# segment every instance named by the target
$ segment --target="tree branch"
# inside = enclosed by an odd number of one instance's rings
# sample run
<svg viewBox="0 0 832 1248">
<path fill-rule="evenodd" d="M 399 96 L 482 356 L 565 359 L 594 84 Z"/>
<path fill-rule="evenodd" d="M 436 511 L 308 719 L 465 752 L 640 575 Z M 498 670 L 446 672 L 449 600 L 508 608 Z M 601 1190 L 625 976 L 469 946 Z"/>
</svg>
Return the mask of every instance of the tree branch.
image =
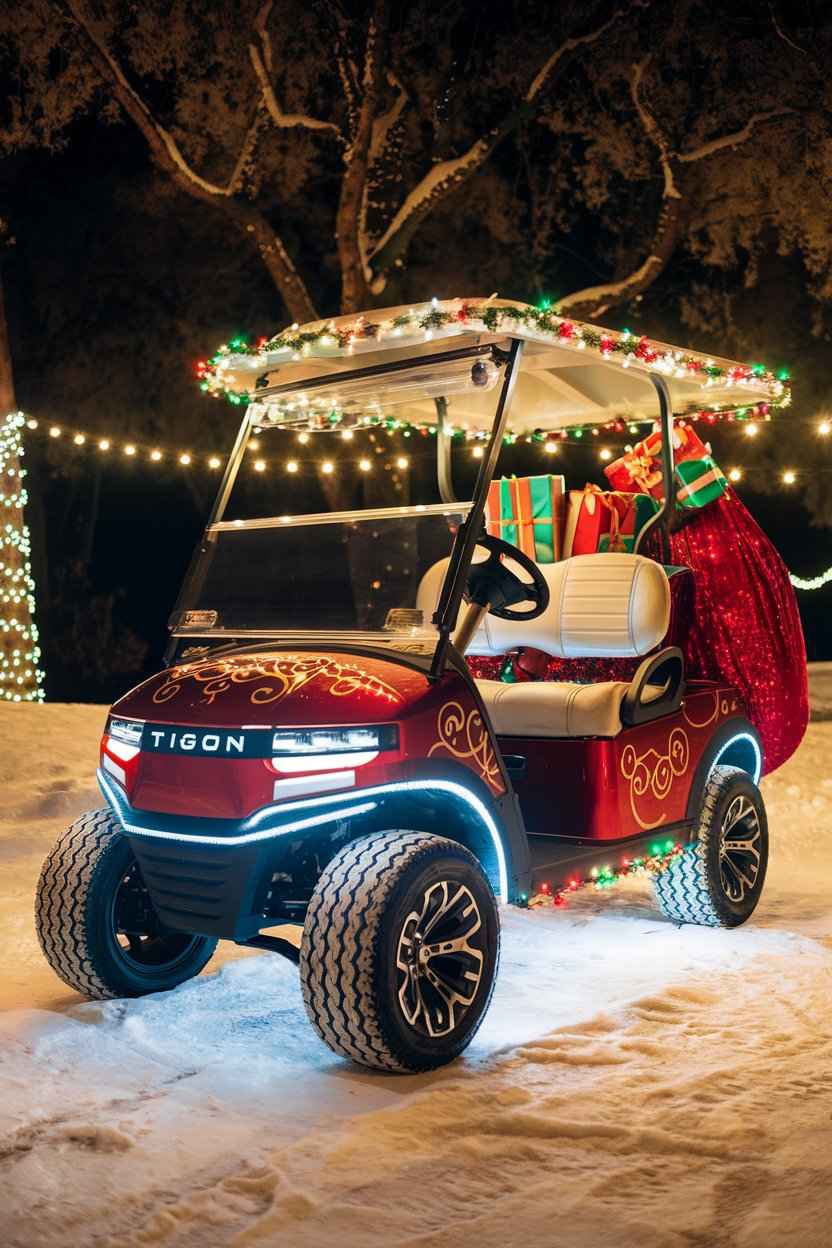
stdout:
<svg viewBox="0 0 832 1248">
<path fill-rule="evenodd" d="M 303 128 L 313 130 L 333 131 L 338 137 L 342 137 L 339 127 L 334 123 L 321 120 L 306 114 L 284 112 L 277 99 L 270 77 L 273 67 L 272 47 L 267 25 L 274 0 L 266 0 L 258 12 L 253 28 L 259 37 L 262 48 L 262 55 L 254 43 L 249 44 L 249 56 L 262 93 L 263 102 L 271 119 L 278 128 Z"/>
<path fill-rule="evenodd" d="M 721 136 L 707 142 L 694 149 L 679 154 L 677 158 L 680 163 L 688 163 L 706 158 L 727 147 L 736 147 L 748 141 L 753 135 L 753 131 L 756 126 L 771 120 L 795 114 L 797 110 L 790 107 L 785 107 L 763 113 L 753 114 L 748 120 L 743 127 L 733 133 Z"/>
<path fill-rule="evenodd" d="M 362 96 L 355 132 L 345 155 L 345 165 L 336 217 L 336 239 L 342 277 L 342 307 L 345 312 L 356 311 L 366 304 L 368 291 L 360 239 L 362 212 L 381 72 L 382 55 L 387 33 L 387 0 L 376 0 L 368 25 L 361 86 Z"/>
<path fill-rule="evenodd" d="M 632 66 L 631 95 L 636 112 L 645 134 L 658 151 L 663 173 L 663 185 L 661 206 L 649 256 L 623 279 L 580 290 L 558 301 L 559 310 L 584 317 L 601 315 L 612 306 L 639 295 L 651 285 L 663 270 L 675 250 L 681 227 L 684 198 L 677 186 L 675 175 L 679 162 L 663 130 L 643 96 L 644 74 L 650 60 L 649 54 Z"/>
<path fill-rule="evenodd" d="M 249 151 L 257 121 L 257 112 L 248 130 L 229 182 L 224 186 L 210 182 L 195 171 L 185 158 L 172 136 L 156 119 L 131 83 L 88 17 L 80 0 L 57 0 L 59 8 L 67 14 L 84 42 L 90 61 L 103 80 L 111 86 L 115 98 L 146 139 L 154 163 L 190 196 L 219 207 L 254 244 L 293 318 L 305 321 L 317 320 L 317 313 L 304 283 L 276 231 L 256 207 L 235 195 Z"/>
<path fill-rule="evenodd" d="M 499 143 L 529 115 L 555 71 L 572 52 L 601 38 L 630 8 L 622 8 L 595 29 L 583 35 L 570 37 L 554 50 L 531 80 L 520 105 L 500 124 L 478 138 L 461 156 L 440 162 L 433 166 L 409 193 L 378 240 L 369 259 L 372 275 L 372 289 L 377 292 L 384 288 L 386 272 L 401 260 L 421 222 L 482 167 Z"/>
</svg>

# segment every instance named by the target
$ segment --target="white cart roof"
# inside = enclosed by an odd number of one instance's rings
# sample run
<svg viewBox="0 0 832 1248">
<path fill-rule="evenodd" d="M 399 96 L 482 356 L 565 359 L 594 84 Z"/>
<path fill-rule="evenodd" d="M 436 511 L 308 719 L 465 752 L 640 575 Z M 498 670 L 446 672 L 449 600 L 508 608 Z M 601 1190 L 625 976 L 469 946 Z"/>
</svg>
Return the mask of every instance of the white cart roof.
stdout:
<svg viewBox="0 0 832 1248">
<path fill-rule="evenodd" d="M 558 315 L 554 309 L 498 299 L 438 300 L 294 326 L 252 349 L 239 340 L 223 346 L 212 360 L 200 366 L 203 388 L 216 395 L 225 394 L 232 402 L 253 404 L 256 423 L 342 429 L 347 424 L 370 424 L 387 415 L 426 425 L 436 422 L 435 397 L 448 396 L 451 425 L 473 432 L 489 430 L 493 419 L 499 370 L 486 360 L 473 380 L 471 359 L 371 377 L 346 377 L 343 384 L 316 389 L 316 382 L 332 374 L 350 374 L 397 360 L 427 357 L 463 347 L 491 344 L 507 347 L 512 337 L 526 342 L 509 422 L 516 431 L 548 430 L 655 418 L 658 400 L 647 373 L 659 372 L 668 382 L 676 415 L 755 408 L 758 413 L 787 404 L 790 397 L 787 373 L 776 375 L 760 364 L 744 364 L 651 340 L 628 331 L 607 330 Z"/>
</svg>

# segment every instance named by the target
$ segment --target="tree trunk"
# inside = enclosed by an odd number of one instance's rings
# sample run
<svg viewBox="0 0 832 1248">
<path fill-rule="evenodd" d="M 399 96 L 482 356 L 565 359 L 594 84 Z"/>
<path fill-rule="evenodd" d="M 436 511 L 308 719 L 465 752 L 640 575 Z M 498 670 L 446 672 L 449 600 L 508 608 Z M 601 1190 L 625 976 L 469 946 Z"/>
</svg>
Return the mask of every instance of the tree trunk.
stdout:
<svg viewBox="0 0 832 1248">
<path fill-rule="evenodd" d="M 3 571 L 0 586 L 3 597 L 15 591 L 23 591 L 19 601 L 10 600 L 2 606 L 11 625 L 0 634 L 0 700 L 33 701 L 42 698 L 38 673 L 40 656 L 34 619 L 34 584 L 32 580 L 28 537 L 23 508 L 11 507 L 6 513 L 12 527 L 10 533 L 4 528 L 0 534 L 0 565 Z M 0 435 L 2 439 L 0 462 L 4 493 L 15 494 L 23 490 L 21 457 L 18 450 L 20 430 L 12 421 L 16 407 L 11 354 L 5 310 L 2 275 L 0 271 Z"/>
</svg>

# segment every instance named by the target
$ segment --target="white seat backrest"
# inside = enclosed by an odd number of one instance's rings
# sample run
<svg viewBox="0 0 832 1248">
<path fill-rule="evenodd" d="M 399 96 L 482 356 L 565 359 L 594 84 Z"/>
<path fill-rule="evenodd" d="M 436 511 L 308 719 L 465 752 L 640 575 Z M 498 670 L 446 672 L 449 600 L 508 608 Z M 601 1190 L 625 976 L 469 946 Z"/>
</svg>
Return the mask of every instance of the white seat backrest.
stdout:
<svg viewBox="0 0 832 1248">
<path fill-rule="evenodd" d="M 555 563 L 538 565 L 549 585 L 550 601 L 545 613 L 530 621 L 509 621 L 487 614 L 468 648 L 474 654 L 501 654 L 516 647 L 531 646 L 557 657 L 636 657 L 645 655 L 664 639 L 669 625 L 670 591 L 667 575 L 659 564 L 640 555 L 604 553 L 577 556 Z M 416 601 L 428 624 L 435 610 L 448 562 L 446 558 L 430 568 L 421 580 Z"/>
</svg>

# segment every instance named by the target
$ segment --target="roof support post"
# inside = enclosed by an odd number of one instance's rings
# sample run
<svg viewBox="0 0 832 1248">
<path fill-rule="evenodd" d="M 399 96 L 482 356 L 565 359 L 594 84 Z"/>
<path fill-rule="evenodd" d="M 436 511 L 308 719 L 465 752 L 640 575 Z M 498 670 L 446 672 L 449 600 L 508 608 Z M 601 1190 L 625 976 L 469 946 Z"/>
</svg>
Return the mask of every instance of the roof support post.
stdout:
<svg viewBox="0 0 832 1248">
<path fill-rule="evenodd" d="M 659 404 L 659 422 L 662 440 L 661 445 L 661 456 L 664 499 L 659 511 L 648 521 L 639 534 L 634 545 L 634 554 L 643 546 L 647 534 L 656 529 L 661 533 L 663 557 L 667 563 L 671 562 L 670 541 L 670 525 L 674 513 L 675 489 L 674 463 L 672 438 L 673 434 L 673 417 L 671 396 L 666 380 L 659 374 L 650 371 L 648 376 L 657 393 Z"/>
</svg>

